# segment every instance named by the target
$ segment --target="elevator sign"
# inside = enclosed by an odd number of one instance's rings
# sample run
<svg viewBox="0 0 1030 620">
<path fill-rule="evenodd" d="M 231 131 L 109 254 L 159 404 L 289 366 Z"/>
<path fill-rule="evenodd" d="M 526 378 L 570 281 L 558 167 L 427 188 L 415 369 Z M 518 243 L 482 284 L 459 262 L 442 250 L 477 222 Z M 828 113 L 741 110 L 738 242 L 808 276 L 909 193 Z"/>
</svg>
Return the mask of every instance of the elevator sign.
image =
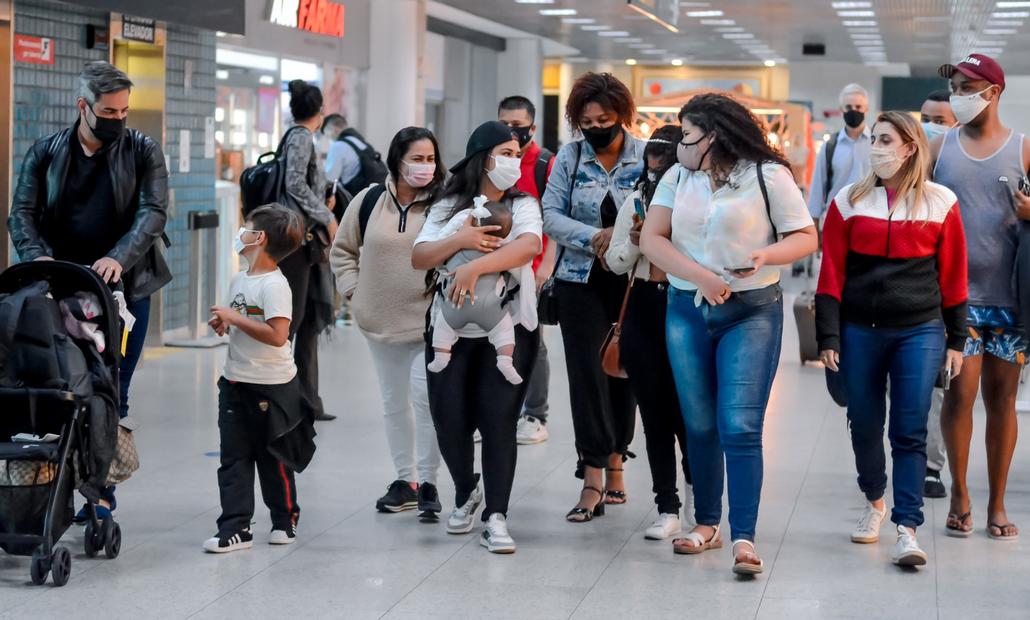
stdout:
<svg viewBox="0 0 1030 620">
<path fill-rule="evenodd" d="M 318 34 L 342 38 L 344 36 L 345 8 L 343 4 L 326 0 L 273 0 L 269 17 L 269 21 L 276 24 Z"/>
</svg>

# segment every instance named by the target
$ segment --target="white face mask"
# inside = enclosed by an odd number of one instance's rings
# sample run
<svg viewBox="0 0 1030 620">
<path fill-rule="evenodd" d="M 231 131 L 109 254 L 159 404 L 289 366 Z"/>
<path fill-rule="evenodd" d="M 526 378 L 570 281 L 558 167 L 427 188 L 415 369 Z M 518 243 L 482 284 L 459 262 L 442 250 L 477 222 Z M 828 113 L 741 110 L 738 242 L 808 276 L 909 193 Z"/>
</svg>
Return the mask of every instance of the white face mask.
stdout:
<svg viewBox="0 0 1030 620">
<path fill-rule="evenodd" d="M 497 156 L 491 156 L 495 162 L 495 167 L 487 172 L 488 177 L 495 187 L 499 190 L 504 191 L 512 187 L 521 177 L 521 160 L 515 157 Z"/>
<path fill-rule="evenodd" d="M 906 158 L 900 156 L 897 149 L 886 147 L 872 147 L 870 153 L 870 161 L 872 169 L 875 175 L 881 179 L 889 179 L 896 175 L 900 169 Z"/>
<path fill-rule="evenodd" d="M 983 93 L 987 92 L 992 87 L 989 87 L 977 93 L 969 95 L 950 95 L 950 103 L 952 110 L 960 124 L 968 124 L 974 120 L 989 106 L 990 102 L 982 97 Z"/>
<path fill-rule="evenodd" d="M 242 235 L 246 232 L 258 233 L 262 231 L 249 230 L 244 227 L 240 227 L 234 239 L 234 250 L 237 254 L 241 254 L 245 249 L 247 247 L 257 245 L 257 241 L 247 244 L 242 239 Z"/>
<path fill-rule="evenodd" d="M 436 163 L 414 163 L 403 161 L 402 177 L 407 184 L 413 188 L 418 189 L 425 187 L 432 181 L 436 170 Z"/>
</svg>

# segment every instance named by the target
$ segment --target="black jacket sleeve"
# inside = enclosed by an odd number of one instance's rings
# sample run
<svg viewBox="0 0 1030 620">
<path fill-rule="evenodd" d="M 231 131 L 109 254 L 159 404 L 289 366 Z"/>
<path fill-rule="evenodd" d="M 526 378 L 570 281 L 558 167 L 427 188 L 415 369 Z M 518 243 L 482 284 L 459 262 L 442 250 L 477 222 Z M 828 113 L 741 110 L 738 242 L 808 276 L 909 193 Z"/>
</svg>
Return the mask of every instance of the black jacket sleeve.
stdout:
<svg viewBox="0 0 1030 620">
<path fill-rule="evenodd" d="M 52 256 L 52 250 L 43 239 L 40 230 L 40 222 L 46 197 L 45 193 L 48 156 L 47 151 L 48 140 L 40 140 L 33 145 L 25 156 L 14 195 L 8 222 L 9 235 L 21 261 L 31 261 L 43 256 Z"/>
<path fill-rule="evenodd" d="M 163 234 L 167 219 L 168 195 L 168 173 L 162 151 L 153 140 L 140 136 L 143 140 L 142 153 L 143 172 L 140 178 L 138 199 L 139 207 L 135 215 L 132 227 L 107 255 L 119 263 L 123 269 L 130 269 L 153 245 Z"/>
</svg>

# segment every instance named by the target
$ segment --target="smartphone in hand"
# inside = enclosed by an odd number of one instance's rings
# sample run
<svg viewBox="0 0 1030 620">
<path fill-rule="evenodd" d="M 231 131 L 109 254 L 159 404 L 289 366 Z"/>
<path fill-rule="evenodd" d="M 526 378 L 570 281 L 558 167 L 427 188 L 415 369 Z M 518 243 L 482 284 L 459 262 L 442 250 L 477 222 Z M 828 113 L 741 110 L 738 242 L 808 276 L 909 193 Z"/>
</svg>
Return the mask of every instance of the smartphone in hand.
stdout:
<svg viewBox="0 0 1030 620">
<path fill-rule="evenodd" d="M 1024 174 L 1020 179 L 1018 185 L 1018 191 L 1026 196 L 1030 196 L 1030 179 Z"/>
<path fill-rule="evenodd" d="M 646 213 L 643 206 L 642 201 L 638 198 L 634 198 L 634 206 L 636 214 L 640 221 L 644 221 Z"/>
<path fill-rule="evenodd" d="M 738 275 L 744 275 L 754 271 L 756 267 L 752 266 L 748 266 L 732 268 L 727 268 L 724 270 L 731 274 Z"/>
</svg>

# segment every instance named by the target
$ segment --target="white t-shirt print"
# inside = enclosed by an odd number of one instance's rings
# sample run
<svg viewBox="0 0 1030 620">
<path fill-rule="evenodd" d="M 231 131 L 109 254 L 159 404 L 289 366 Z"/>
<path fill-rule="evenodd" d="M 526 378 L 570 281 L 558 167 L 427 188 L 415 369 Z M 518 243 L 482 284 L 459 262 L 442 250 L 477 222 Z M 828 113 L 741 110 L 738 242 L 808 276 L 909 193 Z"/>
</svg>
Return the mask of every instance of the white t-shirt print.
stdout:
<svg viewBox="0 0 1030 620">
<path fill-rule="evenodd" d="M 280 385 L 290 382 L 297 373 L 290 341 L 277 348 L 261 343 L 237 328 L 231 328 L 229 334 L 229 344 L 223 376 L 230 381 L 267 385 Z M 290 286 L 279 269 L 265 274 L 252 276 L 244 272 L 237 273 L 231 281 L 229 294 L 228 307 L 246 317 L 263 322 L 273 318 L 292 318 L 292 295 Z"/>
</svg>

